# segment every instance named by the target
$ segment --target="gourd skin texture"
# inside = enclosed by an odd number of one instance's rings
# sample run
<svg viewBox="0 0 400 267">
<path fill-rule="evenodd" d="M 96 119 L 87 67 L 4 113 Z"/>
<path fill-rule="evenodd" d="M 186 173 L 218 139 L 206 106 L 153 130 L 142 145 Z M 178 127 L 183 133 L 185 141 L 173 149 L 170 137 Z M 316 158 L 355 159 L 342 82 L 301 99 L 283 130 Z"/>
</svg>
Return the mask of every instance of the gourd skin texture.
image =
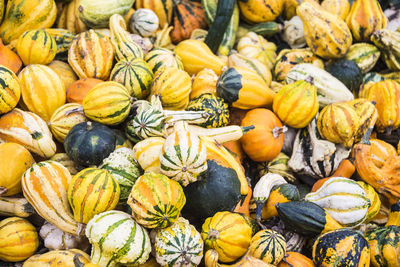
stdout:
<svg viewBox="0 0 400 267">
<path fill-rule="evenodd" d="M 400 227 L 396 226 L 387 226 L 383 227 L 379 227 L 370 231 L 366 233 L 366 237 L 369 243 L 371 251 L 371 265 L 374 267 L 386 266 L 389 267 L 395 267 L 400 266 L 400 248 L 399 244 L 400 240 Z"/>
<path fill-rule="evenodd" d="M 6 113 L 12 110 L 18 103 L 20 99 L 21 95 L 21 84 L 17 76 L 13 72 L 13 71 L 3 66 L 0 66 L 0 80 L 1 84 L 0 89 L 0 114 Z"/>
</svg>

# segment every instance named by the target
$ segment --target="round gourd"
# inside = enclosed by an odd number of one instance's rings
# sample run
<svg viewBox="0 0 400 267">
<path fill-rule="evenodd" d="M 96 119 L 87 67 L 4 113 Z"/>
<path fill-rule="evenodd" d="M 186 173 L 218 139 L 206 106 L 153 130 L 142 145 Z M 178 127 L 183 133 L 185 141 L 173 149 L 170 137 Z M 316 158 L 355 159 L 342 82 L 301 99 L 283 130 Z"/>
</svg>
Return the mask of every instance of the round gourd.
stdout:
<svg viewBox="0 0 400 267">
<path fill-rule="evenodd" d="M 215 96 L 217 96 L 216 89 L 216 87 L 218 79 L 218 75 L 211 69 L 209 69 L 205 68 L 196 74 L 197 75 L 193 78 L 192 89 L 190 95 L 191 100 L 195 98 L 200 97 L 202 94 L 209 93 Z"/>
<path fill-rule="evenodd" d="M 64 89 L 67 90 L 73 83 L 77 81 L 78 77 L 77 76 L 69 65 L 68 63 L 58 60 L 53 60 L 48 66 L 55 72 L 56 72 L 63 83 L 64 85 Z"/>
<path fill-rule="evenodd" d="M 57 50 L 57 46 L 54 38 L 43 29 L 39 29 L 37 30 L 30 30 L 25 32 L 20 36 L 16 45 L 16 49 L 18 54 L 26 66 L 30 64 L 41 64 L 46 65 L 50 63 L 54 58 Z"/>
<path fill-rule="evenodd" d="M 9 69 L 3 66 L 0 66 L 0 114 L 6 113 L 12 110 L 17 104 L 21 96 L 21 85 L 16 75 Z"/>
<path fill-rule="evenodd" d="M 175 222 L 178 218 L 181 210 L 186 203 L 186 199 L 181 186 L 176 182 L 161 174 L 157 174 L 152 172 L 147 172 L 138 179 L 133 186 L 127 203 L 132 208 L 132 215 L 136 222 L 147 228 L 164 228 L 169 226 Z"/>
<path fill-rule="evenodd" d="M 94 267 L 98 265 L 90 265 L 90 257 L 84 252 L 78 249 L 71 249 L 69 250 L 52 250 L 46 253 L 34 255 L 24 262 L 24 267 L 33 267 L 37 266 L 46 267 L 51 267 L 58 263 L 62 263 L 63 267 L 76 267 L 74 266 Z"/>
<path fill-rule="evenodd" d="M 15 262 L 22 261 L 34 254 L 39 245 L 38 235 L 34 226 L 28 221 L 24 219 L 16 217 L 10 217 L 1 221 L 0 222 L 0 260 L 8 262 Z"/>
<path fill-rule="evenodd" d="M 233 262 L 245 254 L 250 244 L 252 232 L 252 230 L 250 226 L 242 215 L 226 211 L 216 213 L 213 217 L 211 217 L 206 219 L 202 227 L 201 237 L 204 241 L 206 250 L 213 249 L 217 251 L 219 261 L 225 263 Z"/>
<path fill-rule="evenodd" d="M 280 234 L 273 230 L 267 229 L 258 232 L 252 237 L 249 249 L 250 253 L 253 257 L 258 258 L 269 264 L 277 265 L 283 258 L 286 252 L 286 242 L 284 237 Z"/>
<path fill-rule="evenodd" d="M 120 188 L 118 183 L 107 170 L 95 168 L 87 168 L 74 175 L 68 186 L 68 199 L 74 215 L 75 221 L 86 224 L 96 215 L 105 211 L 114 209 L 118 203 L 120 195 Z"/>
<path fill-rule="evenodd" d="M 354 92 L 358 92 L 359 88 L 362 83 L 363 76 L 361 70 L 355 62 L 351 60 L 343 59 L 335 61 L 330 64 L 326 67 L 326 71 L 327 71 L 343 83 L 349 89 Z"/>
<path fill-rule="evenodd" d="M 85 115 L 90 119 L 97 122 L 108 125 L 116 125 L 124 121 L 128 115 L 130 111 L 132 98 L 130 96 L 127 89 L 122 85 L 116 82 L 109 81 L 98 84 L 91 89 L 88 93 L 83 100 L 82 104 Z"/>
<path fill-rule="evenodd" d="M 179 56 L 172 51 L 168 49 L 164 48 L 155 48 L 145 55 L 145 60 L 152 71 L 154 73 L 163 68 L 169 67 L 173 67 L 181 69 L 183 69 L 183 65 L 181 60 Z"/>
<path fill-rule="evenodd" d="M 369 231 L 365 234 L 368 241 L 370 247 L 371 255 L 371 265 L 375 267 L 386 266 L 391 267 L 400 266 L 400 248 L 399 244 L 400 240 L 400 227 L 396 226 L 387 226 L 385 227 L 379 227 Z"/>
<path fill-rule="evenodd" d="M 26 170 L 35 162 L 32 156 L 28 150 L 21 145 L 16 143 L 2 143 L 0 146 L 0 162 L 6 163 L 8 164 L 0 164 L 0 196 L 11 196 L 19 193 L 22 191 L 21 184 L 21 177 Z"/>
<path fill-rule="evenodd" d="M 145 99 L 149 95 L 150 91 L 150 87 L 153 80 L 153 74 L 147 63 L 143 60 L 139 58 L 135 58 L 127 60 L 119 60 L 112 70 L 110 76 L 110 80 L 117 82 L 125 86 L 126 89 L 128 89 L 130 95 L 138 99 Z"/>
<path fill-rule="evenodd" d="M 84 166 L 97 165 L 101 163 L 103 159 L 107 157 L 115 148 L 115 135 L 111 129 L 106 126 L 99 123 L 88 121 L 90 122 L 83 122 L 76 125 L 70 130 L 64 141 L 64 147 L 67 154 L 70 158 L 79 164 Z"/>
<path fill-rule="evenodd" d="M 239 3 L 241 14 L 246 21 L 253 23 L 257 23 L 270 21 L 274 21 L 277 16 L 283 11 L 284 6 L 284 2 L 278 0 L 274 0 L 267 3 L 262 1 L 255 0 L 251 0 L 251 1 Z"/>
<path fill-rule="evenodd" d="M 104 81 L 101 81 L 103 80 L 92 78 L 83 78 L 85 79 L 80 79 L 71 84 L 67 89 L 67 93 L 66 97 L 68 103 L 75 103 L 82 104 L 84 98 L 90 90 L 91 89 L 96 85 Z"/>
<path fill-rule="evenodd" d="M 149 172 L 160 173 L 160 162 L 159 157 L 161 154 L 165 139 L 161 137 L 150 137 L 135 144 L 133 148 L 134 157 L 138 162 L 144 171 Z"/>
<path fill-rule="evenodd" d="M 139 34 L 144 37 L 147 37 L 152 35 L 155 33 L 159 26 L 159 20 L 157 16 L 151 9 L 139 8 L 132 15 L 130 19 L 130 29 L 135 33 Z"/>
</svg>

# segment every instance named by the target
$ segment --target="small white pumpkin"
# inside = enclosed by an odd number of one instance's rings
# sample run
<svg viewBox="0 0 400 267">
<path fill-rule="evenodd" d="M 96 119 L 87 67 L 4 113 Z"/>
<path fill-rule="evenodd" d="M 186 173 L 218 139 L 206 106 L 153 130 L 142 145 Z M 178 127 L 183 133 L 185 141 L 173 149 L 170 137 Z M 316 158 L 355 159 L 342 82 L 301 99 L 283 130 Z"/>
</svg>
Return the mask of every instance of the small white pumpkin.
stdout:
<svg viewBox="0 0 400 267">
<path fill-rule="evenodd" d="M 157 30 L 159 26 L 159 20 L 157 16 L 152 10 L 143 8 L 140 8 L 135 11 L 132 15 L 131 19 L 130 20 L 130 26 L 131 30 L 135 33 L 137 33 L 144 37 L 147 37 L 153 35 Z"/>
</svg>

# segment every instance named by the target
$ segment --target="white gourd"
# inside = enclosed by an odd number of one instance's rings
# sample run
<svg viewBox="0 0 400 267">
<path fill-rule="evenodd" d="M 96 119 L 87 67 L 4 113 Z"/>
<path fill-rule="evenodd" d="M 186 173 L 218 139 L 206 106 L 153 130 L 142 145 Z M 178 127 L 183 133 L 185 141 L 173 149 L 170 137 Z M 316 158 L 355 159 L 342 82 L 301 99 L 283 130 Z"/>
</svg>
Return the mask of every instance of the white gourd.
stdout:
<svg viewBox="0 0 400 267">
<path fill-rule="evenodd" d="M 89 247 L 89 242 L 85 236 L 75 236 L 68 233 L 64 232 L 48 222 L 45 222 L 41 228 L 39 233 L 41 237 L 44 241 L 44 246 L 51 250 L 58 250 L 79 249 L 85 252 Z"/>
<path fill-rule="evenodd" d="M 156 32 L 159 27 L 159 20 L 157 16 L 152 10 L 143 8 L 140 8 L 135 11 L 132 16 L 130 22 L 130 27 L 132 31 L 139 34 L 144 37 L 147 37 L 152 35 Z"/>
</svg>

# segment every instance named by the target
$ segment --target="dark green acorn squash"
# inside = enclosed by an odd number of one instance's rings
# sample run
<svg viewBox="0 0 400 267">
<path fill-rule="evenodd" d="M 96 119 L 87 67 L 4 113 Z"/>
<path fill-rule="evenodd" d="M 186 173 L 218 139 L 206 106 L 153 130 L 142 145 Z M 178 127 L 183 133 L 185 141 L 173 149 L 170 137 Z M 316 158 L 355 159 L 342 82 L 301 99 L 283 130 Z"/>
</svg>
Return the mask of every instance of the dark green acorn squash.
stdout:
<svg viewBox="0 0 400 267">
<path fill-rule="evenodd" d="M 363 81 L 363 76 L 361 70 L 355 62 L 351 60 L 341 59 L 333 62 L 326 67 L 326 71 L 327 71 L 342 82 L 349 89 L 353 92 L 358 92 L 359 88 Z"/>
<path fill-rule="evenodd" d="M 109 154 L 115 150 L 116 142 L 116 138 L 115 134 L 111 129 L 104 125 L 96 122 L 83 122 L 76 125 L 70 130 L 64 141 L 64 147 L 67 154 L 72 160 L 79 164 L 84 166 L 99 165 Z"/>
<path fill-rule="evenodd" d="M 370 247 L 371 253 L 371 262 L 372 266 L 386 266 L 391 267 L 400 266 L 400 227 L 396 226 L 387 226 L 385 227 L 379 227 L 371 230 L 366 233 L 366 237 L 368 241 Z"/>
</svg>

